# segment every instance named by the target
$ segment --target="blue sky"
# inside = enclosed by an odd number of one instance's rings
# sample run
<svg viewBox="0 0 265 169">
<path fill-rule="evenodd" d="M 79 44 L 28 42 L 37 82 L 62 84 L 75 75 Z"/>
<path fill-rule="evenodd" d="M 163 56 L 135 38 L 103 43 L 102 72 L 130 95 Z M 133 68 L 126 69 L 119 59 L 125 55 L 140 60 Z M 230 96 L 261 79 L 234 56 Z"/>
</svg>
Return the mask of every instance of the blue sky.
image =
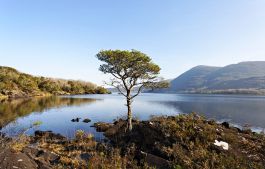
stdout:
<svg viewBox="0 0 265 169">
<path fill-rule="evenodd" d="M 0 0 L 0 65 L 9 66 L 30 74 L 61 78 L 86 80 L 101 84 L 107 77 L 97 70 L 100 64 L 95 57 L 98 51 L 104 49 L 137 49 L 149 55 L 162 68 L 161 75 L 166 78 L 173 78 L 196 65 L 203 65 L 222 66 L 243 61 L 258 60 L 265 60 L 265 0 L 259 0 L 133 0 L 46 0 Z"/>
</svg>

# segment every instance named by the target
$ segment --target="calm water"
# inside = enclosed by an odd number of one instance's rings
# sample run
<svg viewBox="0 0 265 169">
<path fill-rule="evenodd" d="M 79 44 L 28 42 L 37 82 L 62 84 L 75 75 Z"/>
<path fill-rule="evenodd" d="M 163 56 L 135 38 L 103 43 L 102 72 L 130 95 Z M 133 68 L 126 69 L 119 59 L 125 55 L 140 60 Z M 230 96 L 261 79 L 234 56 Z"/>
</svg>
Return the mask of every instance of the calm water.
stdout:
<svg viewBox="0 0 265 169">
<path fill-rule="evenodd" d="M 97 133 L 94 129 L 90 127 L 93 123 L 99 121 L 110 122 L 120 117 L 125 117 L 126 111 L 125 101 L 122 95 L 114 94 L 110 95 L 93 95 L 71 96 L 27 99 L 25 100 L 1 101 L 0 104 L 0 125 L 8 124 L 1 131 L 9 134 L 13 133 L 17 133 L 23 129 L 29 127 L 34 121 L 41 121 L 42 123 L 38 128 L 30 130 L 28 134 L 33 133 L 36 129 L 45 130 L 51 130 L 55 132 L 60 133 L 68 137 L 72 137 L 75 130 L 81 129 L 94 134 L 97 139 L 103 138 L 102 133 Z M 196 112 L 209 118 L 218 120 L 219 121 L 228 121 L 233 124 L 242 126 L 246 124 L 250 125 L 255 130 L 262 130 L 265 126 L 265 97 L 251 96 L 212 95 L 191 95 L 169 94 L 143 94 L 133 101 L 133 111 L 135 117 L 144 120 L 150 118 L 151 115 L 176 115 L 180 113 L 185 113 Z M 71 122 L 71 119 L 78 117 L 83 118 L 88 118 L 92 120 L 92 122 L 87 124 L 82 122 L 76 123 Z"/>
</svg>

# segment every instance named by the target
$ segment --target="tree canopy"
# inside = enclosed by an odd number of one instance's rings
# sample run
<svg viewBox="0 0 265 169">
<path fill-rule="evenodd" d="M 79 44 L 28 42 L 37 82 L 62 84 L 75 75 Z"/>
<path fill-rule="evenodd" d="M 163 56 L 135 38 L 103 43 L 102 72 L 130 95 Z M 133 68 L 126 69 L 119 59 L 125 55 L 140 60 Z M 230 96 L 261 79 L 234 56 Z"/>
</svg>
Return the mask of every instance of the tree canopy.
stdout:
<svg viewBox="0 0 265 169">
<path fill-rule="evenodd" d="M 127 51 L 129 50 L 105 50 L 101 51 L 97 54 L 97 58 L 101 61 L 106 62 L 100 66 L 99 70 L 103 72 L 103 73 L 107 73 L 111 74 L 114 78 L 108 84 L 118 89 L 121 93 L 125 95 L 123 91 L 130 90 L 135 87 L 139 87 L 137 94 L 141 91 L 143 87 L 152 85 L 159 81 L 158 75 L 160 71 L 160 67 L 152 62 L 151 58 L 145 54 L 139 51 L 135 50 Z M 133 94 L 132 98 L 136 96 Z"/>
</svg>

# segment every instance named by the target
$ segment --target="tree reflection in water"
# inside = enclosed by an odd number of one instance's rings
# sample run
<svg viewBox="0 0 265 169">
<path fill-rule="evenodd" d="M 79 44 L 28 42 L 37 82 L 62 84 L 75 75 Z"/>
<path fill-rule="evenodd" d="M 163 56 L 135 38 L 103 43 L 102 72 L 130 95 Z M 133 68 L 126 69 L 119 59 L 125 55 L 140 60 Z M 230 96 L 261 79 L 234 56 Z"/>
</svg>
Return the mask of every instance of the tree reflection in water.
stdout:
<svg viewBox="0 0 265 169">
<path fill-rule="evenodd" d="M 42 113 L 43 112 L 53 108 L 59 108 L 69 106 L 80 106 L 84 104 L 88 104 L 97 101 L 97 99 L 85 98 L 74 98 L 58 97 L 52 96 L 54 97 L 44 97 L 34 98 L 20 99 L 16 99 L 8 100 L 10 99 L 2 100 L 0 102 L 0 128 L 6 125 L 12 121 L 14 121 L 19 117 L 23 117 L 28 115 L 34 112 Z"/>
</svg>

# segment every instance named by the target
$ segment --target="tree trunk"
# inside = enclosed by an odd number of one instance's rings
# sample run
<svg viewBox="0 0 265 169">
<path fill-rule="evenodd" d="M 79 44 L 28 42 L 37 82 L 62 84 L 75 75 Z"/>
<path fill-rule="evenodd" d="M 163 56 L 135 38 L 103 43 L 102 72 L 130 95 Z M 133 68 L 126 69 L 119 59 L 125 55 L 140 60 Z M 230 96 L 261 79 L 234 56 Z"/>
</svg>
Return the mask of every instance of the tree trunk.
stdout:
<svg viewBox="0 0 265 169">
<path fill-rule="evenodd" d="M 132 131 L 132 117 L 131 104 L 131 100 L 129 99 L 127 99 L 127 104 L 128 112 L 127 116 L 128 116 L 127 122 L 128 120 L 128 130 L 131 131 Z"/>
</svg>

